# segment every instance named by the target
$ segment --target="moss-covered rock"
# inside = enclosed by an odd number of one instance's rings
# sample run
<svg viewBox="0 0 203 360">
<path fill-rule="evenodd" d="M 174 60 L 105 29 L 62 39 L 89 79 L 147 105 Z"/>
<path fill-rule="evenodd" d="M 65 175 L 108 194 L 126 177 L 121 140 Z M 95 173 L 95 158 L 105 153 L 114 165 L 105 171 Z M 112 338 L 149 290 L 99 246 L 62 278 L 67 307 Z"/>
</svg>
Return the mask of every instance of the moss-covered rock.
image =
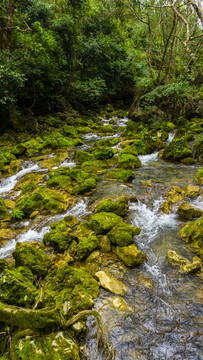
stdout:
<svg viewBox="0 0 203 360">
<path fill-rule="evenodd" d="M 171 188 L 171 190 L 165 195 L 169 197 L 168 198 L 161 206 L 159 210 L 162 211 L 167 214 L 169 213 L 172 207 L 172 205 L 177 203 L 183 200 L 185 196 L 185 191 L 180 188 L 181 187 L 175 186 Z"/>
<path fill-rule="evenodd" d="M 71 228 L 67 225 L 66 221 L 62 220 L 58 222 L 51 224 L 51 230 L 44 235 L 43 242 L 46 246 L 51 246 L 55 248 L 56 250 L 63 251 L 67 249 L 72 241 L 76 237 L 71 234 L 70 233 Z"/>
<path fill-rule="evenodd" d="M 88 256 L 91 252 L 97 248 L 99 244 L 99 240 L 97 236 L 93 235 L 88 236 L 90 237 L 82 237 L 79 242 L 77 249 L 77 257 L 80 259 L 82 259 Z"/>
<path fill-rule="evenodd" d="M 173 139 L 171 143 L 164 149 L 163 156 L 164 159 L 174 161 L 179 161 L 185 158 L 187 158 L 192 156 L 192 150 L 188 145 L 186 139 L 182 138 L 180 139 Z"/>
<path fill-rule="evenodd" d="M 198 184 L 203 185 L 203 167 L 202 169 L 198 169 L 198 170 L 195 176 L 195 180 Z"/>
<path fill-rule="evenodd" d="M 30 307 L 34 302 L 37 291 L 33 283 L 33 274 L 28 268 L 24 267 L 20 267 L 16 269 L 5 268 L 0 278 L 0 301 L 9 304 L 13 305 Z"/>
<path fill-rule="evenodd" d="M 95 179 L 96 178 L 89 178 L 78 184 L 73 187 L 72 193 L 75 195 L 81 195 L 86 194 L 95 190 L 96 190 L 97 182 Z"/>
<path fill-rule="evenodd" d="M 199 209 L 194 207 L 185 201 L 178 207 L 178 211 L 177 211 L 179 215 L 182 219 L 191 220 L 202 216 L 200 215 L 203 215 L 203 211 Z"/>
<path fill-rule="evenodd" d="M 136 156 L 138 156 L 138 152 L 137 151 L 133 146 L 128 145 L 125 147 L 124 148 L 122 151 L 121 150 L 119 154 L 120 156 L 124 154 L 130 154 Z"/>
<path fill-rule="evenodd" d="M 143 263 L 146 258 L 146 257 L 142 251 L 139 251 L 135 245 L 136 244 L 130 244 L 132 245 L 124 246 L 117 246 L 114 252 L 115 252 L 119 259 L 123 261 L 126 266 L 131 267 L 137 266 Z"/>
<path fill-rule="evenodd" d="M 100 285 L 105 289 L 115 294 L 119 295 L 123 295 L 127 292 L 127 288 L 126 287 L 122 282 L 117 279 L 111 274 L 105 271 L 97 271 L 95 275 L 97 276 L 100 282 Z"/>
<path fill-rule="evenodd" d="M 111 212 L 123 217 L 127 214 L 128 210 L 128 198 L 126 197 L 122 197 L 117 200 L 107 199 L 102 201 L 96 205 L 95 212 Z"/>
<path fill-rule="evenodd" d="M 172 250 L 168 250 L 167 256 L 169 263 L 175 266 L 181 267 L 181 266 L 185 265 L 190 264 L 189 260 L 188 260 L 180 255 L 176 252 Z"/>
<path fill-rule="evenodd" d="M 12 160 L 10 163 L 8 170 L 9 174 L 13 175 L 14 174 L 15 174 L 20 171 L 22 167 L 21 166 L 21 160 Z"/>
<path fill-rule="evenodd" d="M 9 217 L 9 213 L 6 207 L 4 200 L 0 197 L 0 220 L 3 220 L 8 218 Z"/>
<path fill-rule="evenodd" d="M 123 221 L 122 217 L 119 216 L 113 213 L 102 212 L 94 214 L 91 219 L 91 224 L 96 234 L 105 234 L 109 232 L 113 227 L 119 223 L 122 223 Z"/>
<path fill-rule="evenodd" d="M 62 312 L 65 317 L 69 317 L 78 312 L 92 307 L 94 303 L 93 299 L 97 297 L 99 292 L 99 285 L 97 281 L 92 277 L 88 271 L 81 269 L 77 269 L 69 266 L 69 265 L 65 265 L 53 270 L 47 277 L 44 287 L 43 305 L 48 306 L 53 306 L 57 305 L 62 307 Z"/>
<path fill-rule="evenodd" d="M 180 234 L 183 240 L 191 244 L 198 252 L 199 253 L 203 256 L 203 216 L 195 222 L 193 221 L 190 222 L 181 229 Z"/>
<path fill-rule="evenodd" d="M 196 255 L 193 259 L 193 262 L 182 266 L 180 270 L 180 273 L 185 274 L 187 274 L 195 272 L 201 269 L 201 262 L 200 257 L 199 259 Z"/>
<path fill-rule="evenodd" d="M 188 197 L 193 198 L 197 197 L 201 194 L 201 190 L 199 186 L 188 185 L 186 190 L 186 194 Z"/>
<path fill-rule="evenodd" d="M 16 348 L 19 358 L 23 360 L 29 360 L 27 359 L 38 360 L 80 360 L 79 351 L 78 347 L 70 335 L 66 332 L 60 332 L 52 333 L 51 335 L 33 336 L 28 336 L 22 339 L 17 343 Z"/>
<path fill-rule="evenodd" d="M 15 260 L 15 267 L 24 266 L 30 269 L 34 275 L 36 275 L 40 277 L 46 275 L 48 271 L 48 270 L 51 266 L 51 261 L 48 255 L 29 244 L 25 244 L 17 243 L 15 251 L 12 253 L 13 257 Z"/>
<path fill-rule="evenodd" d="M 102 147 L 104 148 L 100 148 L 93 151 L 93 154 L 97 160 L 102 160 L 109 159 L 113 157 L 115 153 L 113 149 L 109 147 Z"/>
<path fill-rule="evenodd" d="M 115 180 L 123 182 L 128 182 L 132 181 L 135 177 L 135 173 L 130 170 L 124 170 L 116 169 L 113 171 L 109 171 L 106 176 L 106 179 L 109 180 Z"/>
<path fill-rule="evenodd" d="M 139 234 L 141 230 L 140 228 L 136 228 L 123 222 L 116 225 L 108 232 L 108 237 L 114 245 L 115 243 L 121 247 L 124 247 L 132 243 L 133 241 L 133 236 Z"/>
<path fill-rule="evenodd" d="M 120 168 L 129 169 L 134 169 L 140 167 L 141 167 L 141 162 L 139 158 L 131 154 L 123 154 L 119 157 L 118 161 L 118 165 L 116 165 Z"/>
<path fill-rule="evenodd" d="M 67 134 L 69 137 L 78 138 L 78 133 L 77 128 L 73 127 L 75 126 L 70 126 L 66 124 L 63 126 L 63 130 L 66 136 Z"/>
<path fill-rule="evenodd" d="M 75 160 L 77 164 L 82 164 L 84 162 L 88 161 L 92 161 L 94 158 L 94 156 L 86 151 L 80 150 L 76 150 L 74 154 L 74 160 Z"/>
</svg>

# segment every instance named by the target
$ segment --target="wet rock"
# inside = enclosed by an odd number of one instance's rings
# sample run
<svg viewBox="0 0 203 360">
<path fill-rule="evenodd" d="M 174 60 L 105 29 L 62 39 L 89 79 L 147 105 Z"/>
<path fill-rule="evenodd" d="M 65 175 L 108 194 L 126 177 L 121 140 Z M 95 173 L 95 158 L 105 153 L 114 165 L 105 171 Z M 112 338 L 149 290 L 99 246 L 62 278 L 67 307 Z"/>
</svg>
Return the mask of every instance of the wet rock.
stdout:
<svg viewBox="0 0 203 360">
<path fill-rule="evenodd" d="M 48 168 L 48 170 L 52 170 L 53 167 L 58 166 L 62 163 L 61 162 L 68 158 L 68 154 L 66 153 L 57 153 L 52 157 L 54 158 L 47 158 L 47 156 L 45 156 L 45 159 L 41 160 L 38 164 L 40 167 L 44 168 Z"/>
<path fill-rule="evenodd" d="M 167 214 L 171 211 L 173 204 L 177 203 L 183 200 L 185 196 L 185 191 L 180 188 L 181 187 L 175 186 L 171 188 L 171 189 L 166 195 L 168 198 L 161 206 L 159 210 Z"/>
<path fill-rule="evenodd" d="M 109 302 L 110 302 L 110 306 L 115 309 L 119 311 L 120 312 L 131 312 L 133 311 L 131 307 L 126 303 L 122 297 L 118 296 L 117 297 L 113 297 Z"/>
<path fill-rule="evenodd" d="M 73 188 L 72 193 L 75 195 L 81 195 L 86 194 L 95 190 L 96 190 L 97 183 L 95 179 L 94 178 L 91 178 L 84 180 L 82 183 L 78 184 Z"/>
<path fill-rule="evenodd" d="M 26 244 L 17 243 L 15 251 L 12 253 L 14 260 L 15 258 L 15 263 L 16 267 L 23 266 L 24 266 L 30 269 L 34 275 L 36 275 L 40 277 L 46 275 L 52 263 L 48 255 L 34 247 L 34 246 Z"/>
<path fill-rule="evenodd" d="M 14 174 L 15 174 L 20 171 L 22 167 L 21 164 L 22 161 L 20 160 L 12 160 L 10 163 L 8 170 L 9 174 L 13 175 Z"/>
<path fill-rule="evenodd" d="M 187 264 L 181 267 L 180 272 L 180 273 L 185 274 L 187 274 L 195 272 L 201 269 L 201 259 L 196 256 L 193 258 L 193 262 L 189 264 Z"/>
<path fill-rule="evenodd" d="M 195 177 L 195 181 L 201 185 L 203 185 L 203 167 L 202 169 L 198 169 L 198 170 Z"/>
<path fill-rule="evenodd" d="M 143 263 L 146 258 L 146 256 L 142 253 L 144 252 L 139 251 L 135 245 L 136 244 L 132 244 L 130 245 L 122 247 L 118 246 L 117 246 L 114 252 L 118 257 L 119 259 L 123 261 L 126 266 L 131 267 L 137 266 Z"/>
<path fill-rule="evenodd" d="M 133 236 L 137 235 L 140 233 L 141 229 L 137 227 L 137 228 L 134 227 L 125 223 L 120 223 L 122 224 L 118 224 L 115 226 L 113 228 L 109 233 L 108 231 L 108 237 L 114 245 L 115 243 L 121 247 L 124 246 L 124 247 L 132 243 L 133 241 Z"/>
<path fill-rule="evenodd" d="M 112 273 L 119 273 L 119 277 L 122 277 L 122 275 L 127 269 L 124 265 L 118 258 L 115 254 L 111 253 L 107 253 L 97 250 L 96 250 L 89 255 L 85 262 L 85 264 L 86 268 L 93 272 L 106 269 L 106 270 L 111 272 Z"/>
<path fill-rule="evenodd" d="M 118 162 L 118 168 L 129 169 L 134 169 L 140 167 L 141 167 L 141 162 L 139 158 L 131 154 L 123 154 L 119 157 Z"/>
<path fill-rule="evenodd" d="M 124 182 L 128 182 L 132 181 L 135 177 L 135 174 L 130 170 L 115 169 L 114 171 L 109 171 L 107 174 L 106 179 L 109 180 L 115 180 Z"/>
<path fill-rule="evenodd" d="M 76 150 L 74 154 L 74 160 L 75 160 L 77 164 L 82 164 L 84 162 L 88 161 L 92 161 L 94 158 L 95 157 L 91 154 L 85 151 L 81 150 Z"/>
<path fill-rule="evenodd" d="M 124 295 L 127 291 L 127 289 L 125 285 L 114 277 L 114 276 L 107 272 L 103 271 L 97 271 L 95 275 L 97 276 L 100 282 L 100 285 L 105 289 L 115 294 L 120 295 Z"/>
<path fill-rule="evenodd" d="M 30 307 L 33 304 L 37 291 L 33 283 L 33 274 L 28 268 L 24 267 L 20 267 L 16 269 L 5 268 L 0 279 L 0 301 L 4 302 L 8 304 L 19 306 L 26 306 Z"/>
<path fill-rule="evenodd" d="M 181 229 L 180 234 L 183 240 L 191 244 L 201 255 L 202 257 L 203 253 L 202 251 L 203 247 L 203 215 L 201 218 L 194 222 L 194 221 L 189 222 L 188 224 Z"/>
<path fill-rule="evenodd" d="M 189 197 L 194 198 L 192 197 L 197 197 L 201 194 L 201 190 L 199 186 L 188 185 L 186 192 L 186 195 Z"/>
<path fill-rule="evenodd" d="M 188 260 L 175 252 L 176 251 L 170 250 L 169 250 L 167 254 L 167 257 L 170 264 L 175 265 L 181 267 L 181 266 L 190 264 L 189 260 Z"/>
<path fill-rule="evenodd" d="M 93 154 L 97 160 L 101 160 L 110 159 L 114 156 L 115 152 L 114 151 L 111 147 L 102 147 L 104 148 L 97 149 L 93 151 Z"/>
<path fill-rule="evenodd" d="M 153 181 L 154 180 L 150 179 L 145 181 L 143 180 L 139 182 L 143 185 L 152 187 L 153 183 Z"/>
<path fill-rule="evenodd" d="M 9 217 L 9 213 L 6 207 L 4 200 L 0 197 L 0 220 L 3 220 L 8 218 Z"/>
<path fill-rule="evenodd" d="M 41 336 L 28 336 L 22 339 L 17 343 L 18 355 L 20 359 L 25 360 L 30 359 L 37 360 L 44 359 L 65 360 L 80 360 L 79 351 L 78 347 L 70 336 L 68 332 L 64 332 L 60 331 L 61 332 L 52 333 L 51 335 Z"/>
<path fill-rule="evenodd" d="M 7 208 L 7 209 L 12 210 L 13 210 L 15 206 L 15 202 L 11 200 L 5 200 L 4 202 Z"/>
<path fill-rule="evenodd" d="M 91 224 L 96 234 L 105 234 L 109 232 L 113 227 L 119 223 L 122 223 L 123 221 L 122 217 L 119 216 L 113 213 L 102 212 L 94 214 L 91 219 Z"/>
<path fill-rule="evenodd" d="M 99 246 L 102 250 L 106 252 L 110 252 L 111 250 L 111 242 L 107 235 L 98 235 L 99 241 Z"/>
<path fill-rule="evenodd" d="M 178 211 L 179 216 L 183 219 L 190 220 L 200 217 L 202 214 L 203 216 L 203 211 L 197 208 L 195 208 L 191 205 L 185 201 L 179 206 Z"/>
<path fill-rule="evenodd" d="M 123 217 L 127 214 L 128 210 L 128 198 L 126 197 L 122 197 L 117 200 L 107 199 L 102 201 L 96 205 L 95 211 L 96 213 L 101 212 L 111 212 Z"/>
<path fill-rule="evenodd" d="M 67 225 L 66 221 L 62 220 L 58 222 L 51 224 L 51 230 L 47 233 L 44 235 L 43 242 L 46 246 L 51 246 L 60 251 L 64 251 L 64 250 L 68 249 L 69 246 L 71 242 L 75 237 L 71 234 L 70 233 L 71 228 Z"/>
<path fill-rule="evenodd" d="M 179 161 L 185 158 L 187 158 L 191 156 L 192 154 L 192 149 L 188 146 L 187 141 L 186 139 L 182 138 L 178 139 L 173 139 L 171 143 L 164 149 L 163 156 L 164 159 L 174 161 Z"/>
<path fill-rule="evenodd" d="M 77 250 L 77 255 L 79 259 L 82 259 L 88 256 L 91 252 L 97 248 L 99 244 L 99 240 L 97 236 L 93 235 L 88 236 L 90 237 L 82 237 L 79 242 Z"/>
</svg>

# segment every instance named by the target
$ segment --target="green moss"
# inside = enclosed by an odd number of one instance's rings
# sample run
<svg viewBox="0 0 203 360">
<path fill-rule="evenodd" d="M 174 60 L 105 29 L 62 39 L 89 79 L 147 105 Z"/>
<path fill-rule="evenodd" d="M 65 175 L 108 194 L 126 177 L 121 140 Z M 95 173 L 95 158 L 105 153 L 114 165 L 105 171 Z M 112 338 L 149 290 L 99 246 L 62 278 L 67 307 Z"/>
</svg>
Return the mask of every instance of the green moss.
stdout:
<svg viewBox="0 0 203 360">
<path fill-rule="evenodd" d="M 106 179 L 109 180 L 116 180 L 124 182 L 128 182 L 132 181 L 135 177 L 135 173 L 130 170 L 122 170 L 116 169 L 113 171 L 109 171 L 106 176 Z"/>
<path fill-rule="evenodd" d="M 189 243 L 195 248 L 196 248 L 201 255 L 203 255 L 202 251 L 203 247 L 203 216 L 195 222 L 193 221 L 190 222 L 181 229 L 180 234 L 183 240 Z"/>
<path fill-rule="evenodd" d="M 137 168 L 141 166 L 141 162 L 139 158 L 131 154 L 123 154 L 119 157 L 118 161 L 118 165 L 116 165 L 120 168 L 128 169 L 132 169 Z"/>
<path fill-rule="evenodd" d="M 12 215 L 14 216 L 15 218 L 17 213 L 16 210 L 20 210 L 21 212 L 21 216 L 22 214 L 26 217 L 29 217 L 33 211 L 40 210 L 43 206 L 43 199 L 42 195 L 38 193 L 33 193 L 35 194 L 31 194 L 24 198 L 18 201 L 17 200 L 16 207 L 13 211 Z"/>
<path fill-rule="evenodd" d="M 95 209 L 95 212 L 111 212 L 123 217 L 127 214 L 128 210 L 128 201 L 127 197 L 123 197 L 119 199 L 114 201 L 115 200 L 108 199 L 104 200 L 98 204 L 97 205 Z"/>
<path fill-rule="evenodd" d="M 82 259 L 86 257 L 94 250 L 98 247 L 99 243 L 99 239 L 95 235 L 91 235 L 88 237 L 82 237 L 79 242 L 77 251 L 77 255 L 79 259 Z"/>
<path fill-rule="evenodd" d="M 178 139 L 173 139 L 173 141 L 164 149 L 163 154 L 163 158 L 168 160 L 175 161 L 179 161 L 185 158 L 191 157 L 192 153 L 192 149 L 188 146 L 186 139 L 182 138 Z"/>
<path fill-rule="evenodd" d="M 16 348 L 18 355 L 19 359 L 24 360 L 32 359 L 33 360 L 80 360 L 79 352 L 78 348 L 76 344 L 67 332 L 63 332 L 59 331 L 61 332 L 56 332 L 49 335 L 33 336 L 29 336 L 24 338 L 19 341 Z"/>
<path fill-rule="evenodd" d="M 113 157 L 115 152 L 114 151 L 112 148 L 108 147 L 104 147 L 100 149 L 94 151 L 93 153 L 96 159 L 99 160 L 109 159 Z"/>
<path fill-rule="evenodd" d="M 0 274 L 3 273 L 4 269 L 6 269 L 8 266 L 8 264 L 6 260 L 2 259 L 0 259 Z"/>
<path fill-rule="evenodd" d="M 203 168 L 199 169 L 198 169 L 196 174 L 195 177 L 195 182 L 196 182 L 201 185 L 203 185 Z"/>
<path fill-rule="evenodd" d="M 119 247 L 121 246 L 117 246 L 114 252 L 118 257 L 119 259 L 123 261 L 125 265 L 131 267 L 138 266 L 142 264 L 146 258 L 146 257 L 143 252 L 139 251 L 136 247 L 135 244 L 130 244 L 132 245 L 125 246 Z"/>
<path fill-rule="evenodd" d="M 51 246 L 55 248 L 60 251 L 64 251 L 64 250 L 68 249 L 69 246 L 71 242 L 74 238 L 74 236 L 70 234 L 70 228 L 64 220 L 58 222 L 51 225 L 51 230 L 47 233 L 44 235 L 43 242 L 46 246 Z"/>
<path fill-rule="evenodd" d="M 84 162 L 93 160 L 94 158 L 94 156 L 93 155 L 88 153 L 88 152 L 81 150 L 76 150 L 74 154 L 74 161 L 75 159 L 76 163 L 81 164 Z"/>
<path fill-rule="evenodd" d="M 72 193 L 75 195 L 82 195 L 91 192 L 96 189 L 97 183 L 95 179 L 94 178 L 90 178 L 85 180 L 81 183 L 74 186 Z"/>
<path fill-rule="evenodd" d="M 64 125 L 63 128 L 64 133 L 70 137 L 78 138 L 78 133 L 77 129 L 73 126 Z"/>
<path fill-rule="evenodd" d="M 46 275 L 48 271 L 48 270 L 51 266 L 51 261 L 48 256 L 48 255 L 37 249 L 34 246 L 26 244 L 17 244 L 16 248 L 12 255 L 15 260 L 15 267 L 24 266 L 30 269 L 34 275 L 36 275 L 40 277 Z"/>
<path fill-rule="evenodd" d="M 135 228 L 132 226 L 125 223 L 118 224 L 112 228 L 110 232 L 108 232 L 108 237 L 114 245 L 115 244 L 116 244 L 122 247 L 122 246 L 126 246 L 132 243 L 133 241 L 133 236 L 136 234 L 140 234 L 138 233 L 142 230 L 139 228 Z"/>
<path fill-rule="evenodd" d="M 122 223 L 123 221 L 122 217 L 119 216 L 113 213 L 102 212 L 94 214 L 91 219 L 91 224 L 96 234 L 105 234 L 109 232 L 113 227 L 119 223 Z"/>
<path fill-rule="evenodd" d="M 9 213 L 7 209 L 3 199 L 0 197 L 0 220 L 3 220 L 9 217 Z"/>
<path fill-rule="evenodd" d="M 136 156 L 138 155 L 138 153 L 136 149 L 132 146 L 129 145 L 125 147 L 119 154 L 119 156 L 123 155 L 124 154 L 130 154 Z"/>
<path fill-rule="evenodd" d="M 5 268 L 0 279 L 0 301 L 9 304 L 19 306 L 23 306 L 30 307 L 34 302 L 37 291 L 33 284 L 33 275 L 29 269 L 25 267 L 20 267 L 16 269 Z"/>
</svg>

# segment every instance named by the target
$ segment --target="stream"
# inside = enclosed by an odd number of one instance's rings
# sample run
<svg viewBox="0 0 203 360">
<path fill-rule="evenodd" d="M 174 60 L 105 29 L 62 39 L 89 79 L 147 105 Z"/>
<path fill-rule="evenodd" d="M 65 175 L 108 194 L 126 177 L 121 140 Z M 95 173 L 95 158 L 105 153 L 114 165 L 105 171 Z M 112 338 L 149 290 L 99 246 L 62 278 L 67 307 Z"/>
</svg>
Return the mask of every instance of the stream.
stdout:
<svg viewBox="0 0 203 360">
<path fill-rule="evenodd" d="M 180 228 L 184 226 L 186 222 L 181 221 L 176 212 L 165 214 L 159 211 L 160 205 L 164 202 L 166 193 L 174 186 L 178 186 L 185 190 L 189 184 L 195 184 L 194 179 L 198 166 L 190 165 L 179 165 L 167 162 L 158 157 L 158 151 L 149 155 L 139 156 L 143 166 L 134 170 L 135 178 L 131 183 L 125 184 L 118 182 L 105 180 L 105 174 L 100 174 L 96 191 L 89 197 L 78 197 L 76 204 L 65 213 L 52 216 L 44 216 L 40 223 L 36 223 L 31 219 L 17 222 L 14 226 L 19 230 L 15 238 L 0 244 L 0 258 L 7 258 L 15 248 L 16 242 L 42 240 L 44 235 L 50 228 L 50 224 L 60 220 L 69 215 L 73 215 L 80 220 L 84 219 L 91 211 L 89 206 L 107 197 L 136 196 L 138 202 L 129 202 L 129 212 L 125 221 L 130 224 L 141 227 L 141 232 L 135 239 L 136 246 L 146 254 L 147 260 L 139 267 L 130 269 L 123 273 L 121 281 L 127 286 L 127 294 L 122 297 L 126 305 L 125 310 L 119 310 L 112 306 L 112 301 L 116 296 L 102 289 L 93 307 L 100 313 L 105 331 L 115 346 L 115 360 L 201 360 L 201 326 L 202 316 L 201 310 L 202 298 L 200 277 L 193 275 L 181 275 L 176 268 L 172 267 L 168 262 L 166 254 L 169 249 L 174 250 L 191 261 L 195 254 L 194 249 L 184 242 L 178 235 Z M 33 172 L 41 172 L 46 174 L 48 170 L 39 166 L 37 161 L 34 158 L 24 161 L 22 169 L 15 175 L 2 179 L 0 186 L 0 194 L 4 200 L 18 197 L 19 193 L 13 191 L 16 184 L 25 174 Z M 102 353 L 97 354 L 95 345 L 96 329 L 94 318 L 88 316 L 87 327 L 87 338 L 84 351 L 89 360 L 103 359 Z M 115 135 L 109 136 L 101 136 L 93 134 L 83 134 L 83 145 L 76 148 L 87 150 L 92 147 L 95 141 L 106 138 L 120 137 L 119 128 L 126 126 L 128 118 L 118 120 L 115 126 L 117 131 Z M 195 200 L 187 199 L 190 203 L 203 210 L 203 200 L 201 196 Z M 70 154 L 69 158 L 61 163 L 59 167 L 65 166 L 72 167 L 76 165 Z M 140 181 L 152 179 L 152 186 L 143 185 Z M 167 143 L 173 140 L 174 133 L 170 133 Z M 109 120 L 103 119 L 103 126 L 109 125 Z M 120 143 L 113 148 L 120 150 Z"/>
</svg>

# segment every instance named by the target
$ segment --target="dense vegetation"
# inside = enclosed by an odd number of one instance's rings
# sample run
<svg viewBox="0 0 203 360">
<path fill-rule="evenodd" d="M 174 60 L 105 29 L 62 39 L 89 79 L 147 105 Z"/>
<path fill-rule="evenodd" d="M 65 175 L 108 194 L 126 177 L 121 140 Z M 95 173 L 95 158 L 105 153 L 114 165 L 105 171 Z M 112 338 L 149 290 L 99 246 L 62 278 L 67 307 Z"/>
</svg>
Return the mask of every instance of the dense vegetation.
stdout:
<svg viewBox="0 0 203 360">
<path fill-rule="evenodd" d="M 190 118 L 200 115 L 202 108 L 201 100 L 202 82 L 201 68 L 202 58 L 202 38 L 201 27 L 203 20 L 202 9 L 199 1 L 113 0 L 98 1 L 94 0 L 3 0 L 0 6 L 0 109 L 3 128 L 7 126 L 13 115 L 22 116 L 37 116 L 65 110 L 71 106 L 80 111 L 97 108 L 108 103 L 121 107 L 129 107 L 135 101 L 130 115 L 136 117 L 135 109 L 140 108 L 141 113 L 147 110 L 147 116 L 156 117 L 154 109 L 166 113 L 168 117 L 186 116 Z"/>
</svg>

